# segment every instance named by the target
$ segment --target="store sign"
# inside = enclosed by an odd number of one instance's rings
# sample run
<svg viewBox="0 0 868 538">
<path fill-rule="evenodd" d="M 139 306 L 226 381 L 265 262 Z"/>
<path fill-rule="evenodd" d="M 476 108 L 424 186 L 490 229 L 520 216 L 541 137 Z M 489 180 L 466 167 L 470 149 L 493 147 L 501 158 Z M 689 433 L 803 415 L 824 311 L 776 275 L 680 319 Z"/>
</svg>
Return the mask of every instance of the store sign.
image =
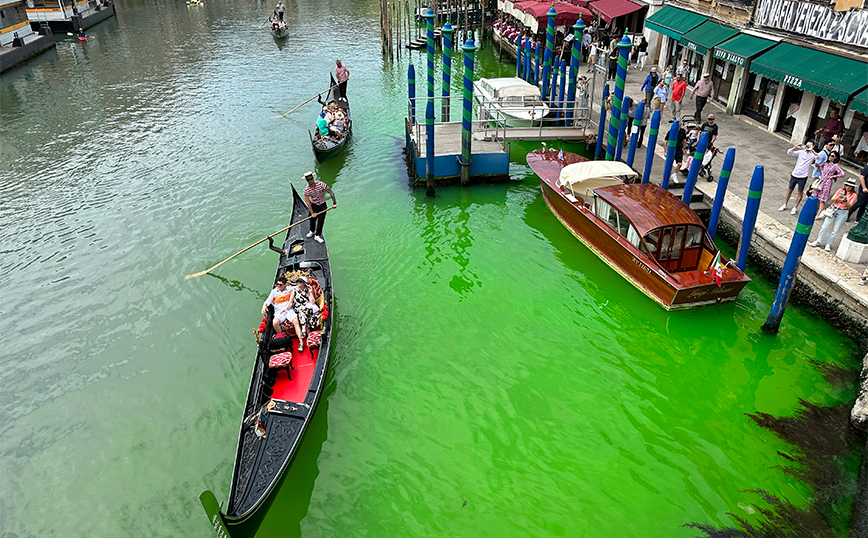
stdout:
<svg viewBox="0 0 868 538">
<path fill-rule="evenodd" d="M 785 75 L 783 81 L 786 84 L 798 88 L 802 88 L 802 79 L 791 75 Z"/>
<path fill-rule="evenodd" d="M 741 67 L 744 67 L 746 62 L 746 58 L 717 49 L 714 49 L 714 57 L 734 64 Z"/>
<path fill-rule="evenodd" d="M 688 41 L 686 41 L 686 45 L 688 49 L 692 51 L 696 51 L 697 49 L 696 44 L 692 42 Z"/>
<path fill-rule="evenodd" d="M 757 24 L 828 41 L 868 48 L 868 11 L 862 10 L 836 11 L 825 5 L 789 0 L 760 0 L 756 18 Z"/>
</svg>

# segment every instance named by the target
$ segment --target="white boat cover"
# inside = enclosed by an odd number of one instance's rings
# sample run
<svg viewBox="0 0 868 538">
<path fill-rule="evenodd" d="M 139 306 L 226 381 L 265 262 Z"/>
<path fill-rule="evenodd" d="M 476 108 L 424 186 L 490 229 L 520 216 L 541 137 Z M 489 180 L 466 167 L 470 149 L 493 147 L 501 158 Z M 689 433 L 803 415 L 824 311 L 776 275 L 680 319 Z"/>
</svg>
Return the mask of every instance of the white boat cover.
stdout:
<svg viewBox="0 0 868 538">
<path fill-rule="evenodd" d="M 486 83 L 494 92 L 493 98 L 500 98 L 512 96 L 519 96 L 523 97 L 527 96 L 540 98 L 541 94 L 540 89 L 536 86 L 525 81 L 517 77 L 502 77 L 500 78 L 483 78 L 479 81 Z"/>
<path fill-rule="evenodd" d="M 561 171 L 557 182 L 559 187 L 570 186 L 572 190 L 578 189 L 582 192 L 602 187 L 620 184 L 624 183 L 624 177 L 638 177 L 638 173 L 625 163 L 617 161 L 587 161 L 567 165 Z"/>
</svg>

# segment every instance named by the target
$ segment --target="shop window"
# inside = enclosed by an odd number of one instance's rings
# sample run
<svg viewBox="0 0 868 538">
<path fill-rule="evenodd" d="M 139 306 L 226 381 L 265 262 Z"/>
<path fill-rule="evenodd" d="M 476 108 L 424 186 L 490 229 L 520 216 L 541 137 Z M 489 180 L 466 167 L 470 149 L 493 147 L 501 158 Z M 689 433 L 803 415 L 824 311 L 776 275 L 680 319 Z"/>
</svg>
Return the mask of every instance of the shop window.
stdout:
<svg viewBox="0 0 868 538">
<path fill-rule="evenodd" d="M 778 86 L 777 82 L 751 72 L 747 82 L 747 86 L 742 106 L 741 113 L 762 123 L 768 125 Z"/>
<path fill-rule="evenodd" d="M 845 120 L 845 130 L 842 142 L 844 148 L 842 156 L 844 160 L 855 164 L 860 168 L 868 163 L 868 116 L 856 112 L 848 125 Z"/>
<path fill-rule="evenodd" d="M 777 131 L 787 135 L 792 135 L 794 126 L 799 113 L 803 92 L 790 86 L 785 86 L 783 97 L 783 101 L 781 109 L 781 115 L 777 129 Z"/>
<path fill-rule="evenodd" d="M 732 87 L 732 83 L 734 78 L 735 66 L 722 60 L 715 60 L 713 69 L 711 75 L 712 82 L 714 89 L 716 99 L 725 105 L 728 104 L 728 98 Z"/>
</svg>

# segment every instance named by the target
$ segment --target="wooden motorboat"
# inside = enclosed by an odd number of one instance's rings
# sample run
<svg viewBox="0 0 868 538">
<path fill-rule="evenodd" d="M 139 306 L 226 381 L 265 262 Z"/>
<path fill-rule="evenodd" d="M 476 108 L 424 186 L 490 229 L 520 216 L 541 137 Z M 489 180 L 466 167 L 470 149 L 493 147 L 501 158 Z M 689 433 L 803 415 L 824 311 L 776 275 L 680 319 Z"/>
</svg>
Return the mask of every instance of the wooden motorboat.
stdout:
<svg viewBox="0 0 868 538">
<path fill-rule="evenodd" d="M 641 291 L 668 310 L 682 309 L 734 300 L 751 279 L 719 253 L 702 222 L 689 206 L 668 191 L 653 183 L 635 183 L 640 175 L 624 163 L 608 161 L 590 161 L 579 155 L 543 148 L 527 154 L 527 162 L 538 176 L 545 201 L 556 217 L 584 244 L 606 263 Z"/>
<path fill-rule="evenodd" d="M 317 132 L 309 132 L 314 153 L 317 160 L 322 162 L 336 155 L 346 147 L 352 132 L 352 122 L 349 105 L 346 97 L 341 94 L 339 86 L 335 82 L 334 77 L 330 74 L 330 89 L 324 103 L 329 104 L 335 101 L 346 117 L 343 135 L 339 138 L 332 135 L 325 137 L 320 137 Z"/>
<path fill-rule="evenodd" d="M 286 353 L 292 352 L 291 370 L 285 363 L 276 368 L 276 356 L 269 353 L 268 344 L 274 332 L 272 327 L 273 309 L 269 306 L 266 326 L 259 343 L 253 367 L 253 372 L 242 420 L 228 502 L 222 511 L 212 491 L 203 492 L 200 499 L 218 536 L 254 536 L 280 487 L 312 418 L 322 393 L 329 365 L 329 353 L 332 340 L 332 317 L 333 297 L 332 278 L 326 244 L 304 237 L 309 228 L 303 224 L 288 230 L 275 278 L 286 273 L 309 271 L 308 286 L 320 288 L 320 292 L 314 291 L 325 317 L 322 321 L 318 347 L 315 332 L 310 334 L 302 352 L 297 351 L 298 341 L 291 324 L 283 323 L 284 331 L 294 337 L 288 351 L 283 354 L 282 361 L 288 359 Z M 299 222 L 310 214 L 294 186 L 291 223 Z"/>
<path fill-rule="evenodd" d="M 540 120 L 548 115 L 550 111 L 548 106 L 543 102 L 540 89 L 536 86 L 518 77 L 503 77 L 501 78 L 482 78 L 474 83 L 474 90 L 473 97 L 477 104 L 477 117 L 484 120 L 491 120 L 502 126 L 511 127 L 528 127 L 539 124 Z"/>
</svg>

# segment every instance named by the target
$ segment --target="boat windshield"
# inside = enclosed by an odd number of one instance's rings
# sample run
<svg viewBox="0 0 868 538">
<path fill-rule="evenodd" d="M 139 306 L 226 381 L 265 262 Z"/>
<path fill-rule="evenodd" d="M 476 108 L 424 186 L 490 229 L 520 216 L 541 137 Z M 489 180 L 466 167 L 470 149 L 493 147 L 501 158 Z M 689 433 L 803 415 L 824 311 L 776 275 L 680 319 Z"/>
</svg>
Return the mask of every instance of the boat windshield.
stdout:
<svg viewBox="0 0 868 538">
<path fill-rule="evenodd" d="M 628 218 L 619 211 L 603 200 L 595 195 L 595 209 L 596 215 L 621 236 L 627 240 L 630 244 L 642 252 L 647 254 L 648 252 L 641 238 Z"/>
<path fill-rule="evenodd" d="M 503 105 L 517 107 L 541 107 L 543 104 L 540 98 L 536 96 L 509 96 L 502 98 Z"/>
<path fill-rule="evenodd" d="M 697 270 L 705 242 L 706 251 L 709 243 L 704 228 L 694 225 L 675 225 L 658 228 L 646 234 L 644 239 L 650 253 L 668 272 L 689 271 Z"/>
</svg>

